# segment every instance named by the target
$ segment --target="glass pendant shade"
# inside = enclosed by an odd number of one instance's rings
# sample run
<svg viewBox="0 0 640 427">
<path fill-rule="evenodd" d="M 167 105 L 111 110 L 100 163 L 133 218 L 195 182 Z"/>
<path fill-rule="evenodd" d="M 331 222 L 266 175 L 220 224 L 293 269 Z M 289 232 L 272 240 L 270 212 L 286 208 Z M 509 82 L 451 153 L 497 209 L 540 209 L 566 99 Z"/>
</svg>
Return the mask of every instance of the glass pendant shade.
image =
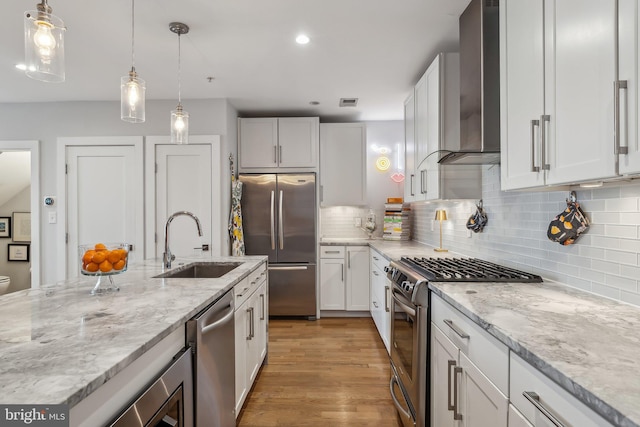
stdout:
<svg viewBox="0 0 640 427">
<path fill-rule="evenodd" d="M 179 103 L 175 110 L 171 110 L 171 143 L 180 144 L 188 144 L 189 128 L 189 116 L 188 112 L 183 111 L 182 105 Z"/>
<path fill-rule="evenodd" d="M 33 79 L 48 82 L 61 82 L 65 81 L 64 56 L 64 33 L 66 29 L 62 20 L 51 13 L 51 8 L 44 1 L 37 5 L 38 10 L 25 12 L 24 24 L 25 56 L 26 75 Z"/>
<path fill-rule="evenodd" d="M 141 123 L 145 121 L 145 81 L 139 77 L 133 68 L 128 75 L 121 77 L 121 119 L 124 121 L 134 123 Z"/>
</svg>

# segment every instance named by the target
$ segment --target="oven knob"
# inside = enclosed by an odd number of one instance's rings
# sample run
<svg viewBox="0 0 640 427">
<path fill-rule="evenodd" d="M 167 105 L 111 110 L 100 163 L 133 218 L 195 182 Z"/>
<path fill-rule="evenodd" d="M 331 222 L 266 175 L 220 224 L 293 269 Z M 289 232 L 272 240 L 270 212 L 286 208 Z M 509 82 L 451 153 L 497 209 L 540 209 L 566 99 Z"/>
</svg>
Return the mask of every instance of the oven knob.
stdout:
<svg viewBox="0 0 640 427">
<path fill-rule="evenodd" d="M 387 273 L 393 269 L 389 266 L 385 266 L 383 269 L 385 273 Z"/>
<path fill-rule="evenodd" d="M 401 286 L 402 286 L 403 289 L 408 292 L 411 292 L 413 288 L 413 285 L 408 281 L 404 281 Z"/>
</svg>

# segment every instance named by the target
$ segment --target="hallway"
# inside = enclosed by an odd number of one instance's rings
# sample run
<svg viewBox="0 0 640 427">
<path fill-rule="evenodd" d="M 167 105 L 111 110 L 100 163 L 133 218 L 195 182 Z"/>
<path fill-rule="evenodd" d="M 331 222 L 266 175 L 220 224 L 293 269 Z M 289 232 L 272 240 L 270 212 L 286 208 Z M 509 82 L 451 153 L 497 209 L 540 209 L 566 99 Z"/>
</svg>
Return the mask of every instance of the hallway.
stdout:
<svg viewBox="0 0 640 427">
<path fill-rule="evenodd" d="M 387 353 L 371 318 L 324 318 L 317 321 L 297 320 L 269 320 L 268 364 L 264 366 L 236 424 L 242 427 L 295 426 L 366 426 L 395 427 L 399 425 L 389 390 L 390 367 Z"/>
</svg>

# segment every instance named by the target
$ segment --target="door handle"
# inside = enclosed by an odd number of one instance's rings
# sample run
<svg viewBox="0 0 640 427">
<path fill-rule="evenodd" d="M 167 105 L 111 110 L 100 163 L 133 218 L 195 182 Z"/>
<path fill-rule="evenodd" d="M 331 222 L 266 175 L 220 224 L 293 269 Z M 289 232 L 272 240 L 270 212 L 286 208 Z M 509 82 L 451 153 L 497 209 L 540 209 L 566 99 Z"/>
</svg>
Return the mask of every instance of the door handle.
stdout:
<svg viewBox="0 0 640 427">
<path fill-rule="evenodd" d="M 453 395 L 454 393 L 453 412 L 453 416 L 454 420 L 462 420 L 462 415 L 459 411 L 458 404 L 458 386 L 457 375 L 462 373 L 462 368 L 457 366 L 454 368 Z"/>
<path fill-rule="evenodd" d="M 414 182 L 415 174 L 411 174 L 410 177 L 410 194 L 411 196 L 415 196 L 414 189 Z"/>
<path fill-rule="evenodd" d="M 279 246 L 280 250 L 284 250 L 284 242 L 283 221 L 283 192 L 284 191 L 280 190 L 279 199 L 279 228 L 278 233 L 279 231 Z"/>
<path fill-rule="evenodd" d="M 385 311 L 387 312 L 391 311 L 390 310 L 388 303 L 388 297 L 390 289 L 390 287 L 389 286 L 385 286 Z"/>
<path fill-rule="evenodd" d="M 540 171 L 540 167 L 536 165 L 535 146 L 535 127 L 539 127 L 540 125 L 540 121 L 538 120 L 531 120 L 531 136 L 530 140 L 531 146 L 531 172 L 538 172 Z"/>
<path fill-rule="evenodd" d="M 456 366 L 456 361 L 454 360 L 448 360 L 448 364 L 447 373 L 448 378 L 447 385 L 448 383 L 447 394 L 448 392 L 447 399 L 447 406 L 449 411 L 455 410 L 455 402 L 453 402 L 451 398 L 452 384 L 452 370 L 451 368 Z"/>
<path fill-rule="evenodd" d="M 548 127 L 548 123 L 550 122 L 550 115 L 542 115 L 540 120 L 541 134 L 541 142 L 542 164 L 542 170 L 550 170 L 550 164 L 548 163 L 547 152 L 547 135 L 546 135 Z"/>
<path fill-rule="evenodd" d="M 399 413 L 409 420 L 413 420 L 410 412 L 404 408 L 402 406 L 395 395 L 394 390 L 394 384 L 398 384 L 399 385 L 398 381 L 395 375 L 393 375 L 390 381 L 390 391 L 393 402 Z"/>
<path fill-rule="evenodd" d="M 266 310 L 265 303 L 265 294 L 260 294 L 261 302 L 261 315 L 260 320 L 265 320 L 265 314 Z"/>
<path fill-rule="evenodd" d="M 270 214 L 271 222 L 270 220 L 271 230 L 271 249 L 275 251 L 275 192 L 271 190 L 270 209 Z"/>
<path fill-rule="evenodd" d="M 210 324 L 203 327 L 201 332 L 203 335 L 215 329 L 220 325 L 226 323 L 229 319 L 233 317 L 234 313 L 233 305 L 233 301 L 232 300 L 229 304 L 228 308 L 229 310 L 227 314 L 226 314 L 220 319 Z"/>
<path fill-rule="evenodd" d="M 616 155 L 628 155 L 627 126 L 627 111 L 628 105 L 627 96 L 628 82 L 625 80 L 616 80 L 614 83 L 614 119 L 615 145 L 614 149 Z M 620 93 L 623 89 L 625 94 L 624 101 L 624 114 L 621 116 L 620 99 Z M 621 129 L 625 129 L 625 144 L 621 144 Z M 621 119 L 624 115 L 624 127 L 621 126 Z"/>
</svg>

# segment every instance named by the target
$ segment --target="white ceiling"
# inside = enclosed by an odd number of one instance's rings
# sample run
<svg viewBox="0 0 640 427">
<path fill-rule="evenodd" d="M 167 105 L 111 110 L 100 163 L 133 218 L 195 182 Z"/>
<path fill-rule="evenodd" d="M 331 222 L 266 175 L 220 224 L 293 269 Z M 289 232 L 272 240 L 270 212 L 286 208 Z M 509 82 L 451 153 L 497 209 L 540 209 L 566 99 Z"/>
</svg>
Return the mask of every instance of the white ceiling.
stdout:
<svg viewBox="0 0 640 427">
<path fill-rule="evenodd" d="M 190 33 L 182 37 L 182 99 L 187 112 L 189 98 L 226 98 L 244 116 L 286 114 L 320 115 L 325 120 L 379 120 L 402 119 L 403 102 L 420 75 L 438 51 L 457 51 L 458 18 L 470 0 L 137 0 L 135 20 L 136 70 L 147 83 L 147 99 L 177 99 L 177 36 L 168 30 L 169 22 L 180 21 L 190 26 Z M 131 68 L 131 0 L 48 0 L 54 12 L 66 25 L 66 82 L 57 84 L 34 81 L 15 68 L 15 64 L 23 61 L 23 16 L 25 10 L 34 10 L 38 0 L 2 0 L 0 8 L 3 24 L 0 29 L 0 103 L 91 100 L 119 100 L 119 79 Z M 359 97 L 358 107 L 338 108 L 340 97 Z M 300 32 L 308 34 L 312 41 L 306 46 L 297 45 L 293 39 Z M 321 102 L 311 107 L 311 101 Z"/>
</svg>

